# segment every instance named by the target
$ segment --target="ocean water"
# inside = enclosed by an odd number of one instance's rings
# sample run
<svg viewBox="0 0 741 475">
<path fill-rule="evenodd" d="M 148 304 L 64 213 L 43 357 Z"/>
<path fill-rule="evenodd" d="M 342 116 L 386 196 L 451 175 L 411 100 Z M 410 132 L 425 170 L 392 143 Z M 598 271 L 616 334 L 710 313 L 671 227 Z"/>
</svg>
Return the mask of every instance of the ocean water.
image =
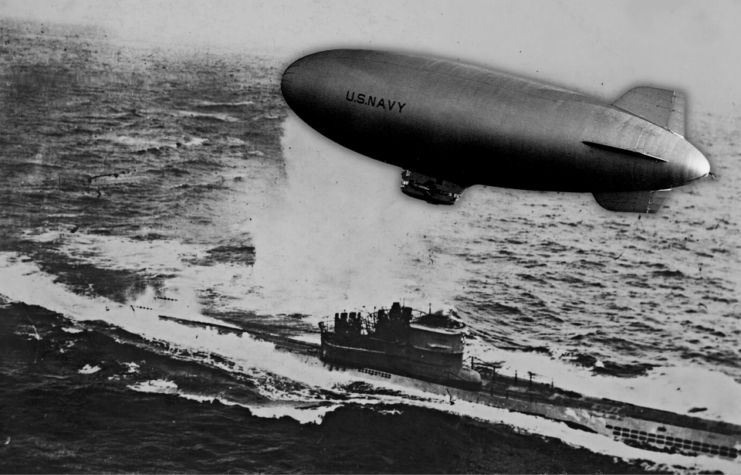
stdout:
<svg viewBox="0 0 741 475">
<path fill-rule="evenodd" d="M 737 462 L 645 451 L 535 417 L 436 398 L 395 387 L 368 387 L 343 374 L 308 365 L 260 340 L 159 320 L 158 315 L 222 323 L 317 342 L 319 321 L 339 310 L 388 306 L 396 300 L 421 309 L 451 307 L 469 324 L 468 354 L 499 365 L 503 373 L 534 371 L 534 379 L 589 394 L 741 424 L 741 259 L 738 118 L 689 111 L 688 138 L 708 155 L 716 177 L 675 190 L 660 213 L 648 217 L 602 210 L 590 196 L 474 187 L 453 207 L 432 206 L 402 195 L 399 169 L 374 162 L 328 142 L 290 113 L 279 94 L 280 73 L 293 59 L 206 48 L 191 50 L 126 42 L 103 31 L 3 20 L 0 86 L 0 472 L 160 471 L 259 472 L 547 472 L 740 471 Z"/>
</svg>

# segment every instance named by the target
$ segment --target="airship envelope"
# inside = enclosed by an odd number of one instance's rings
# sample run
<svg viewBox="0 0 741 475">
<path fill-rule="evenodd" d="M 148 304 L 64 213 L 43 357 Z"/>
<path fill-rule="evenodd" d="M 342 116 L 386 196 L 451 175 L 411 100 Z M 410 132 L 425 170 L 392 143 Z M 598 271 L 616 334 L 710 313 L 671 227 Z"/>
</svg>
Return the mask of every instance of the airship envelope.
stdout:
<svg viewBox="0 0 741 475">
<path fill-rule="evenodd" d="M 648 87 L 633 88 L 611 104 L 555 86 L 471 65 L 445 60 L 371 50 L 331 50 L 305 56 L 289 66 L 283 74 L 281 89 L 286 102 L 299 117 L 322 135 L 356 152 L 402 168 L 402 192 L 437 204 L 453 204 L 465 188 L 476 184 L 519 189 L 593 193 L 598 203 L 608 210 L 650 213 L 657 212 L 671 189 L 708 175 L 710 167 L 706 157 L 684 138 L 684 95 L 679 92 Z"/>
</svg>

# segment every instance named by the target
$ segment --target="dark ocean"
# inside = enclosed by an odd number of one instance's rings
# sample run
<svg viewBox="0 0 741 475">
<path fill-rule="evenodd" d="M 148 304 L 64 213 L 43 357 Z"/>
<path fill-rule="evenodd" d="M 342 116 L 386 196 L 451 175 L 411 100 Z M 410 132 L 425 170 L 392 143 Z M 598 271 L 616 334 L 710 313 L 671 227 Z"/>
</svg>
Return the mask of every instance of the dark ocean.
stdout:
<svg viewBox="0 0 741 475">
<path fill-rule="evenodd" d="M 307 364 L 261 340 L 160 320 L 159 315 L 227 324 L 312 342 L 318 341 L 318 322 L 341 309 L 381 307 L 398 300 L 419 309 L 454 308 L 469 326 L 468 354 L 501 366 L 502 373 L 534 371 L 536 380 L 596 396 L 741 424 L 741 214 L 740 119 L 689 109 L 688 139 L 708 156 L 716 177 L 675 190 L 658 215 L 617 214 L 599 208 L 592 196 L 473 187 L 455 207 L 430 206 L 401 194 L 399 169 L 363 158 L 320 137 L 290 112 L 279 94 L 280 73 L 296 58 L 262 56 L 246 50 L 168 46 L 124 41 L 96 28 L 68 27 L 0 19 L 0 432 L 0 473 L 163 472 L 603 473 L 741 471 L 741 465 L 727 460 L 646 451 L 540 418 L 408 393 L 402 388 L 369 389 L 348 376 Z"/>
</svg>

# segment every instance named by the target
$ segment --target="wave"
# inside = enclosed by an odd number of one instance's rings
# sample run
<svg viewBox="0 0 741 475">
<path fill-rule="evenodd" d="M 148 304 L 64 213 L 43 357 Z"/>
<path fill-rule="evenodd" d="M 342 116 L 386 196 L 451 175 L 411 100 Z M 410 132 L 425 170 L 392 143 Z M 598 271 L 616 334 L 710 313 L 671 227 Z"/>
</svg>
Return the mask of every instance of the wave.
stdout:
<svg viewBox="0 0 741 475">
<path fill-rule="evenodd" d="M 679 270 L 661 270 L 657 271 L 650 272 L 654 276 L 668 278 L 675 278 L 680 279 L 685 277 L 685 274 Z"/>
<path fill-rule="evenodd" d="M 218 108 L 223 107 L 232 108 L 230 107 L 240 108 L 246 106 L 250 106 L 256 104 L 252 101 L 248 100 L 243 101 L 227 102 L 218 102 L 203 100 L 198 101 L 194 101 L 194 105 L 201 107 L 209 108 L 214 107 Z"/>
</svg>

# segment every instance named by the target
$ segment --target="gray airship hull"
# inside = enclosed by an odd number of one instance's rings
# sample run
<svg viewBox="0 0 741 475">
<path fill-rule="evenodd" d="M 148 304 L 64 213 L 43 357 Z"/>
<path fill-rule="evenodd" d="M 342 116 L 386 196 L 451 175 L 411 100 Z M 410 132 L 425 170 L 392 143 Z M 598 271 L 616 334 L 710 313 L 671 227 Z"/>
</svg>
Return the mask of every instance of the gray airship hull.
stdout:
<svg viewBox="0 0 741 475">
<path fill-rule="evenodd" d="M 307 56 L 290 65 L 282 78 L 282 92 L 287 102 L 300 118 L 326 137 L 363 155 L 429 176 L 440 177 L 465 187 L 477 184 L 521 189 L 599 193 L 665 189 L 679 186 L 707 174 L 709 168 L 703 155 L 683 138 L 683 97 L 673 95 L 681 100 L 681 117 L 668 110 L 664 123 L 657 124 L 626 110 L 574 92 L 506 74 L 459 63 L 386 52 L 357 50 L 334 50 Z"/>
</svg>

